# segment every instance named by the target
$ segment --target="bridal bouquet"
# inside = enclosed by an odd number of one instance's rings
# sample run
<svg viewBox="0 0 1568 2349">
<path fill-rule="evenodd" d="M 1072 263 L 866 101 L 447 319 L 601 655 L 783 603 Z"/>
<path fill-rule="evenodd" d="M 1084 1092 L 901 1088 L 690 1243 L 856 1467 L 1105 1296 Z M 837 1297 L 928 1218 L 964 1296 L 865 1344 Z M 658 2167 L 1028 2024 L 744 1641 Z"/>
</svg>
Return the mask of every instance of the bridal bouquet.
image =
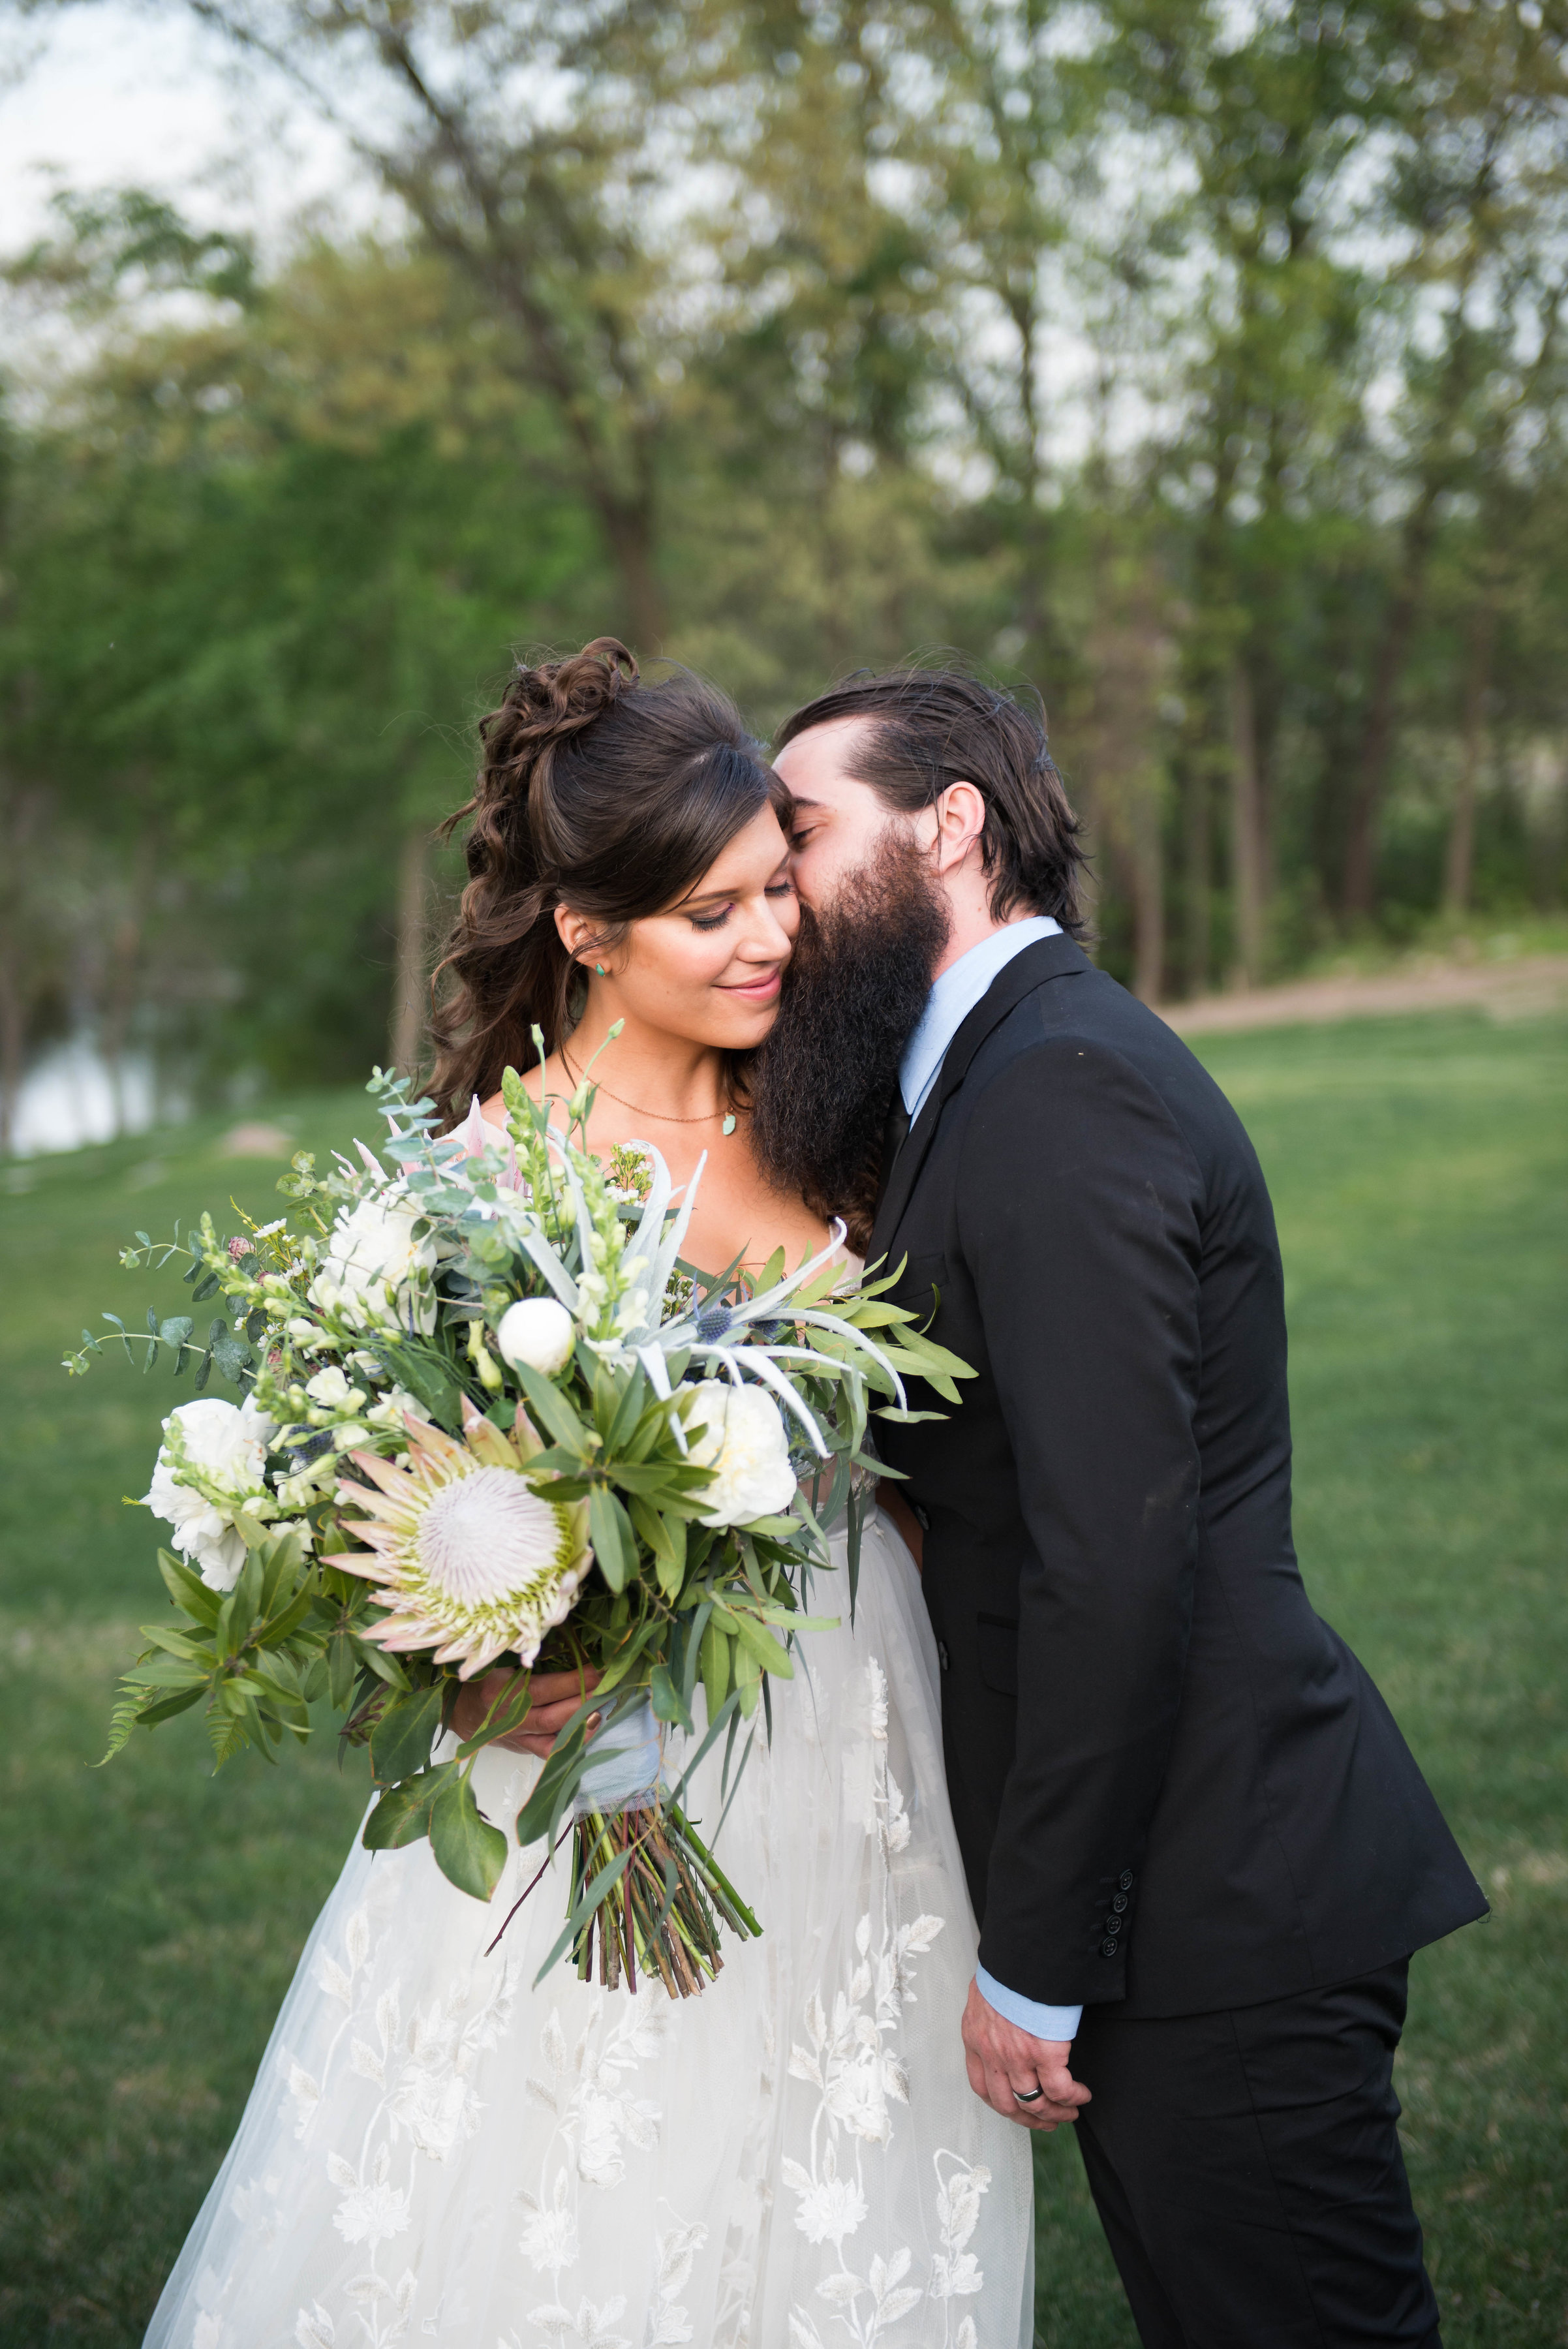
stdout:
<svg viewBox="0 0 1568 2349">
<path fill-rule="evenodd" d="M 216 1759 L 309 1739 L 325 1719 L 369 1752 L 378 1796 L 362 1833 L 371 1849 L 428 1839 L 452 1883 L 488 1901 L 506 1864 L 507 1838 L 481 1811 L 472 1780 L 478 1752 L 526 1722 L 534 1669 L 598 1671 L 515 1822 L 520 1845 L 574 1839 L 568 1920 L 545 1968 L 570 1950 L 580 1976 L 615 1984 L 656 1971 L 672 1995 L 698 1992 L 721 1966 L 720 1923 L 744 1938 L 762 1930 L 683 1806 L 691 1770 L 723 1734 L 726 1789 L 740 1724 L 767 1712 L 769 1677 L 790 1676 L 794 1639 L 824 1624 L 807 1612 L 812 1573 L 831 1565 L 824 1528 L 847 1512 L 850 1605 L 858 1555 L 857 1472 L 885 1474 L 867 1454 L 867 1410 L 909 1418 L 901 1375 L 916 1372 L 950 1402 L 965 1370 L 885 1298 L 891 1278 L 846 1283 L 834 1246 L 786 1276 L 782 1249 L 754 1283 L 731 1270 L 708 1286 L 680 1258 L 701 1166 L 678 1208 L 659 1153 L 629 1144 L 603 1164 L 585 1146 L 591 1087 L 572 1095 L 563 1133 L 509 1070 L 504 1137 L 472 1111 L 462 1133 L 438 1137 L 433 1105 L 378 1071 L 369 1088 L 390 1128 L 384 1150 L 321 1176 L 306 1153 L 280 1185 L 296 1215 L 221 1238 L 209 1215 L 185 1241 L 137 1235 L 125 1266 L 187 1261 L 193 1301 L 223 1298 L 203 1343 L 188 1314 L 84 1340 L 68 1371 L 110 1343 L 227 1381 L 240 1402 L 202 1396 L 171 1412 L 145 1504 L 175 1528 L 158 1561 L 170 1607 L 122 1682 L 109 1747 L 202 1702 Z M 516 1668 L 475 1733 L 435 1757 L 460 1685 L 500 1663 Z M 680 1777 L 666 1782 L 661 1727 L 689 1733 Z M 708 1723 L 698 1741 L 692 1702 L 701 1681 Z"/>
</svg>

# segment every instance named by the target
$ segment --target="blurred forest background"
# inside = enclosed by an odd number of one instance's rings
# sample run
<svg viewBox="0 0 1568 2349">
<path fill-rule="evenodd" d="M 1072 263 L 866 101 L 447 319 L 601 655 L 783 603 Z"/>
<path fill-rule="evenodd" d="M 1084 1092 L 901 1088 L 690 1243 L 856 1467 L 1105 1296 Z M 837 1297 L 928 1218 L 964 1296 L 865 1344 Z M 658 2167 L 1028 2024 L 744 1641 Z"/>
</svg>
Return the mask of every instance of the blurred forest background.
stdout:
<svg viewBox="0 0 1568 2349">
<path fill-rule="evenodd" d="M 834 672 L 950 647 L 1045 694 L 1057 758 L 1092 828 L 1101 958 L 1151 1000 L 1262 981 L 1340 952 L 1552 916 L 1568 881 L 1567 8 L 1562 0 L 193 0 L 197 14 L 340 130 L 379 195 L 370 228 L 315 212 L 282 238 L 244 217 L 193 226 L 157 187 L 60 190 L 48 234 L 3 256 L 11 354 L 0 374 L 0 1153 L 28 1069 L 60 1039 L 89 1039 L 110 1074 L 152 1067 L 163 1099 L 235 1102 L 410 1060 L 453 864 L 432 827 L 466 792 L 472 719 L 494 698 L 514 647 L 569 647 L 606 629 L 713 674 L 763 730 Z"/>
</svg>

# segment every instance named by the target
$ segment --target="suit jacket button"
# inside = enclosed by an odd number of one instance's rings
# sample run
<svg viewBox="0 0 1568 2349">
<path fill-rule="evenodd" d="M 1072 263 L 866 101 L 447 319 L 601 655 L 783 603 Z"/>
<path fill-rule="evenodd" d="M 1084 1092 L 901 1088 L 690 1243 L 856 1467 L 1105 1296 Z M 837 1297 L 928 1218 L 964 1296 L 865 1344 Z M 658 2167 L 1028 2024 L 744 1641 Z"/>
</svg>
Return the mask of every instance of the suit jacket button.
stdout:
<svg viewBox="0 0 1568 2349">
<path fill-rule="evenodd" d="M 1102 1942 L 1100 1952 L 1103 1958 L 1113 1958 L 1118 1954 L 1119 1943 L 1116 1939 L 1107 1938 Z"/>
<path fill-rule="evenodd" d="M 1118 1917 L 1126 1911 L 1128 1906 L 1128 1900 L 1125 1892 L 1119 1892 L 1112 1899 L 1111 1909 Z"/>
<path fill-rule="evenodd" d="M 1107 1936 L 1114 1939 L 1121 1930 L 1123 1920 L 1118 1915 L 1111 1914 L 1106 1919 L 1105 1930 Z"/>
<path fill-rule="evenodd" d="M 950 1669 L 950 1654 L 944 1642 L 940 1640 L 936 1642 L 940 1666 L 944 1672 Z"/>
<path fill-rule="evenodd" d="M 1124 1892 L 1130 1892 L 1135 1879 L 1131 1870 L 1124 1870 L 1119 1877 L 1118 1881 L 1120 1890 Z"/>
</svg>

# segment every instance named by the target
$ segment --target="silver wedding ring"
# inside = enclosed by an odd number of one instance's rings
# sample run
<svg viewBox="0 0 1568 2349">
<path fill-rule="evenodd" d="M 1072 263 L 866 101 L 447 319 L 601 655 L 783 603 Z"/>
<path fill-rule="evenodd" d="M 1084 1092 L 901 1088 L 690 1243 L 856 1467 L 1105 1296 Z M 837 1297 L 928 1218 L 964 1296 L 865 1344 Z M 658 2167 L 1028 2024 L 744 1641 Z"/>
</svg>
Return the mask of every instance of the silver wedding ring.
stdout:
<svg viewBox="0 0 1568 2349">
<path fill-rule="evenodd" d="M 1030 2105 L 1042 2099 L 1044 2094 L 1044 2089 L 1037 2085 L 1033 2090 L 1026 2092 L 1012 2090 L 1014 2099 L 1022 2104 Z"/>
</svg>

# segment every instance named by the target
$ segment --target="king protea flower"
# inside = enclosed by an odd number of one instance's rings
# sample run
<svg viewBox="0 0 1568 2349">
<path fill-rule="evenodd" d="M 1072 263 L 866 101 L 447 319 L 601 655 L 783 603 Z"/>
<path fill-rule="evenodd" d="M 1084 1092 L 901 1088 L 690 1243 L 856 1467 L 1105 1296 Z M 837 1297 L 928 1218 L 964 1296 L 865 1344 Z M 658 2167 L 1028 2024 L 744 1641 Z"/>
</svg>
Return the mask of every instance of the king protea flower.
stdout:
<svg viewBox="0 0 1568 2349">
<path fill-rule="evenodd" d="M 349 1455 L 371 1484 L 344 1483 L 339 1495 L 367 1511 L 367 1520 L 345 1526 L 371 1546 L 369 1550 L 337 1555 L 326 1561 L 377 1583 L 389 1616 L 361 1635 L 392 1651 L 433 1649 L 436 1662 L 460 1662 L 459 1678 L 468 1681 L 509 1650 L 531 1666 L 547 1630 L 564 1620 L 591 1562 L 586 1503 L 555 1504 L 527 1481 L 526 1463 L 543 1447 L 520 1405 L 510 1437 L 464 1401 L 464 1437 L 462 1442 L 406 1413 L 411 1449 L 406 1469 L 363 1450 Z"/>
</svg>

